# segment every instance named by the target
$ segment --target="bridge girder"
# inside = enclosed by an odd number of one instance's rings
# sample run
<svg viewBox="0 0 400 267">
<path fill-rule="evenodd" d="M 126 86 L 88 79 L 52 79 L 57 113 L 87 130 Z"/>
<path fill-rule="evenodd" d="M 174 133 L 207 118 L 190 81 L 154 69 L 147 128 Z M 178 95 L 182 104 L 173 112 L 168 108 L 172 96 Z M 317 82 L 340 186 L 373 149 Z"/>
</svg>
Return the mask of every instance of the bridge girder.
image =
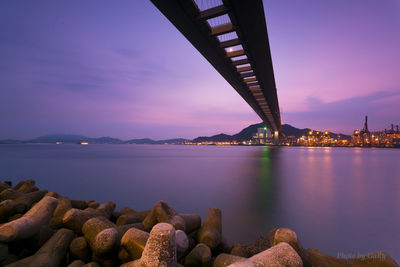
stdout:
<svg viewBox="0 0 400 267">
<path fill-rule="evenodd" d="M 280 114 L 269 42 L 266 25 L 262 0 L 245 1 L 241 0 L 222 0 L 221 4 L 204 10 L 200 9 L 193 0 L 150 0 L 169 20 L 231 85 L 273 131 L 280 134 L 282 130 Z M 218 20 L 226 23 L 214 24 Z M 227 36 L 230 38 L 222 38 Z"/>
</svg>

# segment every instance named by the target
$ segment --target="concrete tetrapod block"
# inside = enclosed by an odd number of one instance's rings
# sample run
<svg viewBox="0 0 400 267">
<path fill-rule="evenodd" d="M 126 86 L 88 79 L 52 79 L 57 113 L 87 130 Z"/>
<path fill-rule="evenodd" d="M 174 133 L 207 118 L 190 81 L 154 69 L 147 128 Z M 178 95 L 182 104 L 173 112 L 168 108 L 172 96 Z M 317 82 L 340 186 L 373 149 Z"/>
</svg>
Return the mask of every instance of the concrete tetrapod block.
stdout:
<svg viewBox="0 0 400 267">
<path fill-rule="evenodd" d="M 216 258 L 213 265 L 215 267 L 224 267 L 229 266 L 234 263 L 238 263 L 243 262 L 248 260 L 246 258 L 230 254 L 222 253 L 216 257 Z"/>
<path fill-rule="evenodd" d="M 94 261 L 93 261 L 91 262 L 90 262 L 84 265 L 83 267 L 101 267 L 100 264 Z"/>
<path fill-rule="evenodd" d="M 55 228 L 59 228 L 63 226 L 63 217 L 67 211 L 71 209 L 72 208 L 71 201 L 66 197 L 59 197 L 58 200 L 58 204 L 53 214 L 53 216 L 50 221 L 50 225 Z"/>
<path fill-rule="evenodd" d="M 5 200 L 0 203 L 0 222 L 4 222 L 11 216 L 17 213 L 23 213 L 27 210 L 31 208 L 32 204 L 39 201 L 48 192 L 45 190 L 38 191 L 32 192 L 25 194 L 17 192 L 15 200 L 14 198 Z M 15 191 L 11 189 L 7 189 L 2 192 L 8 192 Z"/>
<path fill-rule="evenodd" d="M 121 247 L 120 248 L 118 252 L 118 256 L 119 260 L 123 263 L 126 263 L 134 260 L 129 254 L 127 250 L 125 248 Z"/>
<path fill-rule="evenodd" d="M 85 238 L 81 236 L 82 237 L 78 237 L 74 238 L 70 244 L 69 249 L 71 254 L 77 258 L 83 261 L 83 262 L 87 262 L 91 260 L 92 253 L 86 239 Z"/>
<path fill-rule="evenodd" d="M 187 236 L 185 232 L 181 230 L 176 230 L 175 233 L 176 247 L 177 253 L 177 257 L 178 259 L 182 257 L 186 252 L 188 249 L 189 245 L 189 241 Z"/>
<path fill-rule="evenodd" d="M 62 196 L 55 192 L 49 192 L 44 196 L 50 196 L 58 199 L 58 198 Z"/>
<path fill-rule="evenodd" d="M 214 249 L 218 246 L 219 246 L 222 240 L 222 217 L 221 212 L 219 209 L 215 208 L 211 208 L 209 211 L 207 216 L 202 226 L 198 232 L 198 241 L 205 244 L 212 249 Z"/>
<path fill-rule="evenodd" d="M 8 246 L 7 244 L 0 243 L 0 262 L 6 259 L 8 255 L 9 251 Z"/>
<path fill-rule="evenodd" d="M 82 210 L 87 208 L 88 206 L 87 202 L 83 200 L 70 200 L 71 202 L 72 208 L 80 209 Z"/>
<path fill-rule="evenodd" d="M 35 181 L 33 180 L 25 180 L 20 187 L 16 189 L 15 187 L 14 190 L 15 190 L 22 193 L 28 193 L 40 190 L 35 186 Z"/>
<path fill-rule="evenodd" d="M 288 228 L 276 228 L 271 230 L 269 234 L 270 238 L 270 242 L 271 246 L 274 246 L 282 242 L 285 242 L 289 244 L 297 253 L 302 259 L 303 260 L 303 264 L 308 265 L 307 260 L 305 255 L 305 251 L 301 245 L 296 233 L 292 230 Z"/>
<path fill-rule="evenodd" d="M 72 208 L 65 213 L 63 217 L 63 223 L 64 227 L 66 227 L 72 230 L 76 233 L 78 234 L 82 234 L 82 227 L 85 222 L 90 219 L 99 216 L 95 213 L 84 210 L 83 210 Z"/>
<path fill-rule="evenodd" d="M 110 219 L 114 210 L 115 210 L 116 205 L 115 203 L 111 201 L 108 201 L 97 207 L 96 211 L 99 215 L 103 216 L 108 219 Z"/>
<path fill-rule="evenodd" d="M 288 243 L 282 242 L 270 248 L 249 258 L 248 260 L 256 264 L 256 266 L 272 266 L 281 267 L 279 266 L 286 267 L 302 267 L 303 263 L 301 258 L 291 246 Z"/>
<path fill-rule="evenodd" d="M 7 188 L 7 189 L 2 190 L 0 194 L 0 199 L 1 201 L 9 199 L 9 200 L 13 200 L 23 195 L 23 193 L 17 191 L 11 188 Z"/>
<path fill-rule="evenodd" d="M 182 213 L 178 215 L 181 216 L 185 223 L 185 233 L 189 234 L 197 230 L 201 227 L 201 218 L 199 215 L 195 214 L 182 214 Z"/>
<path fill-rule="evenodd" d="M 64 228 L 59 230 L 33 255 L 11 264 L 7 265 L 7 267 L 32 266 L 33 267 L 55 267 L 65 265 L 65 259 L 67 250 L 70 243 L 74 236 L 73 231 Z"/>
<path fill-rule="evenodd" d="M 90 219 L 85 222 L 82 228 L 82 231 L 92 250 L 95 254 L 99 255 L 107 253 L 118 249 L 120 237 L 115 224 L 114 224 L 104 217 L 100 216 L 101 217 L 95 217 Z"/>
<path fill-rule="evenodd" d="M 151 211 L 142 222 L 144 226 L 147 230 L 151 229 L 155 224 L 163 222 L 173 225 L 176 230 L 181 230 L 185 231 L 185 222 L 181 216 L 171 207 L 164 201 L 161 200 L 156 203 Z"/>
<path fill-rule="evenodd" d="M 76 260 L 72 262 L 66 267 L 81 267 L 85 265 L 85 263 L 81 260 Z"/>
<path fill-rule="evenodd" d="M 30 209 L 25 215 L 20 218 L 0 226 L 0 242 L 10 242 L 15 240 L 19 240 L 31 237 L 40 231 L 42 225 L 47 224 L 50 220 L 57 205 L 58 201 L 52 197 L 46 196 Z"/>
<path fill-rule="evenodd" d="M 95 209 L 99 207 L 100 205 L 100 203 L 96 201 L 92 200 L 91 200 L 87 202 L 89 208 L 91 208 Z"/>
<path fill-rule="evenodd" d="M 0 182 L 0 193 L 4 190 L 10 188 L 10 185 L 7 184 L 3 182 Z"/>
<path fill-rule="evenodd" d="M 121 245 L 128 253 L 132 260 L 140 259 L 141 257 L 147 241 L 150 235 L 146 232 L 135 228 L 131 228 L 124 234 L 121 240 Z"/>
<path fill-rule="evenodd" d="M 138 260 L 126 263 L 121 266 L 128 267 L 137 266 L 150 267 L 157 266 L 174 267 L 178 266 L 177 262 L 176 251 L 175 235 L 175 231 L 174 227 L 170 224 L 166 223 L 159 223 L 153 227 L 150 233 L 150 235 L 143 252 L 142 257 Z"/>
<path fill-rule="evenodd" d="M 64 214 L 63 219 L 63 226 L 72 230 L 78 234 L 83 234 L 82 231 L 83 224 L 88 220 L 95 217 L 102 216 L 108 218 L 110 217 L 112 213 L 115 208 L 115 203 L 110 201 L 101 205 L 98 209 L 94 209 L 88 208 L 84 210 L 77 209 L 73 208 L 69 210 Z"/>
<path fill-rule="evenodd" d="M 27 183 L 28 184 L 32 185 L 33 186 L 35 185 L 35 181 L 33 179 L 29 179 L 27 180 L 23 180 L 17 183 L 13 188 L 15 190 L 19 190 L 23 185 Z"/>
<path fill-rule="evenodd" d="M 193 267 L 201 266 L 206 267 L 210 265 L 212 254 L 210 248 L 206 245 L 202 243 L 198 243 L 193 250 L 189 252 L 189 253 L 185 258 L 184 262 L 184 266 Z"/>
<path fill-rule="evenodd" d="M 150 214 L 151 210 L 145 210 L 147 211 L 135 212 L 136 211 L 128 212 L 124 213 L 119 216 L 116 222 L 116 225 L 120 226 L 121 225 L 136 223 L 140 223 Z"/>
</svg>

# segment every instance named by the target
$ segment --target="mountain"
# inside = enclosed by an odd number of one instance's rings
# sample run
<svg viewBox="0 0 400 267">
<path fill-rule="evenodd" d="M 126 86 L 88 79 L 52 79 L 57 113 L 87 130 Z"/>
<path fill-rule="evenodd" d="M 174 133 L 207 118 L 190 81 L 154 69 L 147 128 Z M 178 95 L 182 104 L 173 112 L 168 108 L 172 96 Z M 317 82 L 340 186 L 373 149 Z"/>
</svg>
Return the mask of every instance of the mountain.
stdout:
<svg viewBox="0 0 400 267">
<path fill-rule="evenodd" d="M 205 142 L 209 141 L 220 142 L 228 142 L 232 140 L 232 136 L 225 134 L 220 134 L 216 135 L 209 137 L 204 136 L 198 137 L 192 140 L 194 142 Z"/>
<path fill-rule="evenodd" d="M 188 139 L 178 138 L 174 139 L 158 140 L 153 140 L 148 138 L 145 138 L 141 139 L 134 139 L 126 141 L 123 143 L 132 144 L 166 144 L 164 143 L 171 144 L 180 144 L 189 141 Z"/>
<path fill-rule="evenodd" d="M 134 139 L 126 141 L 110 137 L 91 138 L 86 136 L 66 134 L 53 134 L 51 135 L 41 136 L 37 138 L 25 141 L 15 140 L 12 139 L 0 140 L 0 144 L 38 143 L 54 143 L 58 142 L 67 143 L 78 143 L 84 141 L 90 144 L 181 144 L 191 140 L 180 138 L 160 140 L 155 140 L 147 138 L 138 139 Z M 267 125 L 263 123 L 259 123 L 248 126 L 239 132 L 233 135 L 221 134 L 214 135 L 209 137 L 203 135 L 192 140 L 192 142 L 226 142 L 237 141 L 239 142 L 251 140 L 254 134 L 257 132 L 258 128 L 263 128 Z M 287 124 L 282 124 L 282 132 L 287 136 L 293 136 L 298 138 L 304 135 L 308 135 L 308 131 L 312 130 L 308 128 L 300 129 Z M 330 137 L 337 138 L 339 134 L 343 138 L 349 138 L 349 136 L 341 134 L 330 133 Z"/>
<path fill-rule="evenodd" d="M 265 123 L 257 123 L 259 124 L 254 124 L 247 127 L 238 133 L 233 135 L 221 134 L 216 135 L 208 137 L 204 136 L 198 137 L 192 140 L 194 142 L 224 142 L 237 141 L 239 142 L 251 140 L 254 134 L 257 132 L 258 128 L 262 128 L 266 127 Z M 282 129 L 283 133 L 287 136 L 295 136 L 297 139 L 304 135 L 308 135 L 308 134 L 311 129 L 307 128 L 301 129 L 294 127 L 288 124 L 283 124 Z M 340 134 L 330 133 L 331 137 L 336 138 L 339 134 L 343 137 L 349 137 L 346 135 Z"/>
<path fill-rule="evenodd" d="M 85 141 L 89 143 L 98 143 L 96 144 L 105 143 L 118 144 L 123 143 L 123 141 L 119 139 L 109 137 L 91 138 L 84 136 L 79 135 L 61 134 L 54 134 L 52 135 L 40 136 L 40 137 L 26 141 L 24 142 L 29 143 L 54 143 L 58 142 L 69 143 L 77 143 L 83 141 Z"/>
<path fill-rule="evenodd" d="M 23 141 L 12 139 L 3 139 L 5 140 L 0 140 L 0 144 L 19 144 L 24 143 Z"/>
</svg>

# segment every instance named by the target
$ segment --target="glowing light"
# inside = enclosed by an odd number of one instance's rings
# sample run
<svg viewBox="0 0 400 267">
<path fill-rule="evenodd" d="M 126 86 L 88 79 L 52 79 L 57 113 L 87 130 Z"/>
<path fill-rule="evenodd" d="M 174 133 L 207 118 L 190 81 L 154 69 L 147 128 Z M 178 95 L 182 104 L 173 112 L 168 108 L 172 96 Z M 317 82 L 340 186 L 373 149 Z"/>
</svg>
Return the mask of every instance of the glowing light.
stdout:
<svg viewBox="0 0 400 267">
<path fill-rule="evenodd" d="M 229 52 L 233 52 L 233 48 L 229 48 Z"/>
</svg>

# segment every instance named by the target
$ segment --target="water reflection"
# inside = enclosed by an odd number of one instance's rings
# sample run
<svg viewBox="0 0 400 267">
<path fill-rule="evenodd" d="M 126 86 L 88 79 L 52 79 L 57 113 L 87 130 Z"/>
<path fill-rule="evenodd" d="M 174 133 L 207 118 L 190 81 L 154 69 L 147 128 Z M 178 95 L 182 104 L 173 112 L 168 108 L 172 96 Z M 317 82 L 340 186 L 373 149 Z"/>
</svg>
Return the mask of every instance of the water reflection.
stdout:
<svg viewBox="0 0 400 267">
<path fill-rule="evenodd" d="M 180 212 L 196 212 L 204 218 L 210 206 L 221 208 L 223 215 L 223 233 L 230 242 L 252 243 L 261 234 L 267 235 L 270 229 L 276 227 L 289 227 L 296 231 L 305 247 L 314 247 L 334 256 L 339 252 L 360 253 L 383 250 L 400 262 L 400 229 L 400 149 L 374 149 L 277 147 L 155 146 L 115 145 L 94 145 L 85 147 L 70 145 L 14 145 L 0 147 L 0 175 L 15 182 L 22 177 L 35 179 L 39 187 L 58 192 L 76 199 L 94 199 L 101 202 L 112 200 L 118 203 L 118 208 L 129 206 L 139 210 L 147 209 L 160 199 L 164 199 Z"/>
</svg>

